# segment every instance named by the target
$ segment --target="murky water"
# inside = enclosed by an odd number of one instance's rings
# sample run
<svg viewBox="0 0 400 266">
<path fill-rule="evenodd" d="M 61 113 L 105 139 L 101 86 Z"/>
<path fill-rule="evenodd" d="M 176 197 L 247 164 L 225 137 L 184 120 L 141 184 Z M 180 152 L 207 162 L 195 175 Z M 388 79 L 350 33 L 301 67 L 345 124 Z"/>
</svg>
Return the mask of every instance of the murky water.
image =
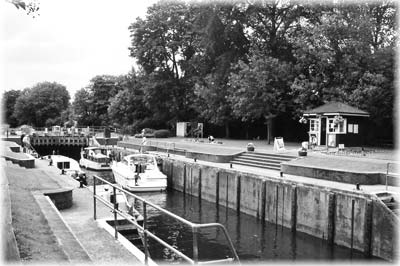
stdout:
<svg viewBox="0 0 400 266">
<path fill-rule="evenodd" d="M 170 191 L 163 193 L 151 193 L 141 194 L 142 197 L 190 221 L 197 223 L 204 223 L 217 222 L 223 224 L 228 231 L 241 262 L 258 263 L 265 261 L 332 261 L 351 261 L 370 260 L 360 252 L 337 246 L 330 247 L 326 241 L 298 232 L 293 234 L 289 229 L 269 223 L 264 223 L 251 216 L 244 214 L 238 215 L 235 211 L 222 207 L 218 207 L 214 204 L 176 191 Z M 162 239 L 192 258 L 193 249 L 192 234 L 191 229 L 179 222 L 175 221 L 154 209 L 149 209 L 148 215 L 149 219 L 148 225 L 150 230 Z M 199 261 L 206 260 L 221 259 L 232 256 L 230 252 L 228 244 L 221 231 L 214 229 L 200 230 L 199 239 Z M 150 253 L 154 260 L 172 261 L 177 262 L 182 260 L 160 245 L 151 240 L 150 245 Z M 140 210 L 140 204 L 136 207 Z"/>
<path fill-rule="evenodd" d="M 199 223 L 206 223 L 217 222 L 223 224 L 228 231 L 241 262 L 254 264 L 266 261 L 273 262 L 285 262 L 289 261 L 304 262 L 347 262 L 351 261 L 355 262 L 376 260 L 381 263 L 385 262 L 376 258 L 367 258 L 360 252 L 337 246 L 329 246 L 326 241 L 298 232 L 294 234 L 289 229 L 267 222 L 263 223 L 254 217 L 244 214 L 238 214 L 232 210 L 176 191 L 171 190 L 163 193 L 141 193 L 140 196 L 192 222 Z M 192 258 L 193 248 L 192 230 L 183 224 L 172 219 L 149 206 L 148 211 L 148 226 L 150 231 L 188 256 Z M 199 257 L 201 261 L 232 257 L 228 244 L 221 230 L 208 229 L 199 231 Z M 154 241 L 150 241 L 150 253 L 153 260 L 160 261 L 178 263 L 183 260 Z M 114 179 L 111 171 L 86 171 L 88 178 L 88 184 L 93 186 L 93 175 L 98 175 L 113 183 Z M 141 212 L 141 205 L 137 204 L 137 209 Z"/>
</svg>

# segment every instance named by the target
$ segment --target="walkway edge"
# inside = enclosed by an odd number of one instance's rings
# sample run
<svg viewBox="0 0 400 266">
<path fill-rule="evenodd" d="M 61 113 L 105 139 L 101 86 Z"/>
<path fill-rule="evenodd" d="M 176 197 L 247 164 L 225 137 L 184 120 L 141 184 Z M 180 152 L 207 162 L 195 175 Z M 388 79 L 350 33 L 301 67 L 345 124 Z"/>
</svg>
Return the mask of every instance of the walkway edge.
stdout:
<svg viewBox="0 0 400 266">
<path fill-rule="evenodd" d="M 32 194 L 34 197 L 54 234 L 60 246 L 64 252 L 67 256 L 70 262 L 74 263 L 83 262 L 88 262 L 93 261 L 89 254 L 78 239 L 69 226 L 65 221 L 56 207 L 50 198 L 46 196 L 40 192 Z M 52 218 L 52 214 L 57 216 Z M 48 206 L 50 206 L 50 210 L 49 211 Z"/>
</svg>

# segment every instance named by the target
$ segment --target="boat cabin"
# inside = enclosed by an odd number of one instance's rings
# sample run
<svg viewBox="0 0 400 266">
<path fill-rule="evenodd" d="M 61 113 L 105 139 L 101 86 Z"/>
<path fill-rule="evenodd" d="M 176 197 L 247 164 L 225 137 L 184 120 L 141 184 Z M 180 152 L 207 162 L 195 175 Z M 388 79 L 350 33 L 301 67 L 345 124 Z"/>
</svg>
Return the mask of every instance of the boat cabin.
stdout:
<svg viewBox="0 0 400 266">
<path fill-rule="evenodd" d="M 341 144 L 347 147 L 362 146 L 365 144 L 365 138 L 367 131 L 367 125 L 369 113 L 340 102 L 330 102 L 321 106 L 304 112 L 300 122 L 307 123 L 309 122 L 309 143 L 313 145 L 324 145 L 330 147 L 337 147 Z"/>
<path fill-rule="evenodd" d="M 91 161 L 99 163 L 110 163 L 109 152 L 106 148 L 96 147 L 87 147 L 89 148 L 85 148 L 82 153 L 82 157 Z"/>
</svg>

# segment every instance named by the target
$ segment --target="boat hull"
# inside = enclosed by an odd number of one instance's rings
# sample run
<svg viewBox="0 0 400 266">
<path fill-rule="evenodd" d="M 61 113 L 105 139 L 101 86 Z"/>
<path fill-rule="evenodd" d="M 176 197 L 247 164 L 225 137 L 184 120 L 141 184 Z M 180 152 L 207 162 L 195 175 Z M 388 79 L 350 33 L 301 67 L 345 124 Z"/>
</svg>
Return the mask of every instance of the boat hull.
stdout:
<svg viewBox="0 0 400 266">
<path fill-rule="evenodd" d="M 115 179 L 115 182 L 125 189 L 131 192 L 152 192 L 165 191 L 167 188 L 167 181 L 166 177 L 164 178 L 158 178 L 153 180 L 150 178 L 146 179 L 149 181 L 144 182 L 140 182 L 140 180 L 138 185 L 135 185 L 135 182 L 133 177 L 133 173 L 127 173 L 126 171 L 124 172 L 120 170 L 116 166 L 112 166 L 111 168 Z"/>
</svg>

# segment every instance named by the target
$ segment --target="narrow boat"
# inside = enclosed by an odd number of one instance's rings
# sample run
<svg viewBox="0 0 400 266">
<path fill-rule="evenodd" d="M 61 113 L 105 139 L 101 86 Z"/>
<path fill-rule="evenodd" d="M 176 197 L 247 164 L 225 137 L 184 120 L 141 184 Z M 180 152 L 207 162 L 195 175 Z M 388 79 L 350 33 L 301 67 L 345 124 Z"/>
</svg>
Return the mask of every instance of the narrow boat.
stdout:
<svg viewBox="0 0 400 266">
<path fill-rule="evenodd" d="M 100 171 L 107 170 L 111 170 L 110 166 L 109 149 L 108 149 L 104 147 L 86 147 L 88 148 L 84 148 L 81 152 L 81 157 L 79 162 L 80 166 L 90 170 L 95 170 Z"/>
<path fill-rule="evenodd" d="M 77 161 L 71 158 L 61 155 L 49 155 L 44 157 L 49 160 L 49 165 L 57 167 L 63 174 L 67 174 L 73 177 L 78 174 L 83 173 Z"/>
<path fill-rule="evenodd" d="M 167 186 L 167 176 L 160 171 L 157 165 L 157 161 L 155 156 L 150 154 L 130 154 L 132 155 L 125 156 L 121 162 L 114 162 L 111 166 L 116 183 L 125 189 L 134 192 L 146 192 L 161 191 L 166 190 Z"/>
</svg>

